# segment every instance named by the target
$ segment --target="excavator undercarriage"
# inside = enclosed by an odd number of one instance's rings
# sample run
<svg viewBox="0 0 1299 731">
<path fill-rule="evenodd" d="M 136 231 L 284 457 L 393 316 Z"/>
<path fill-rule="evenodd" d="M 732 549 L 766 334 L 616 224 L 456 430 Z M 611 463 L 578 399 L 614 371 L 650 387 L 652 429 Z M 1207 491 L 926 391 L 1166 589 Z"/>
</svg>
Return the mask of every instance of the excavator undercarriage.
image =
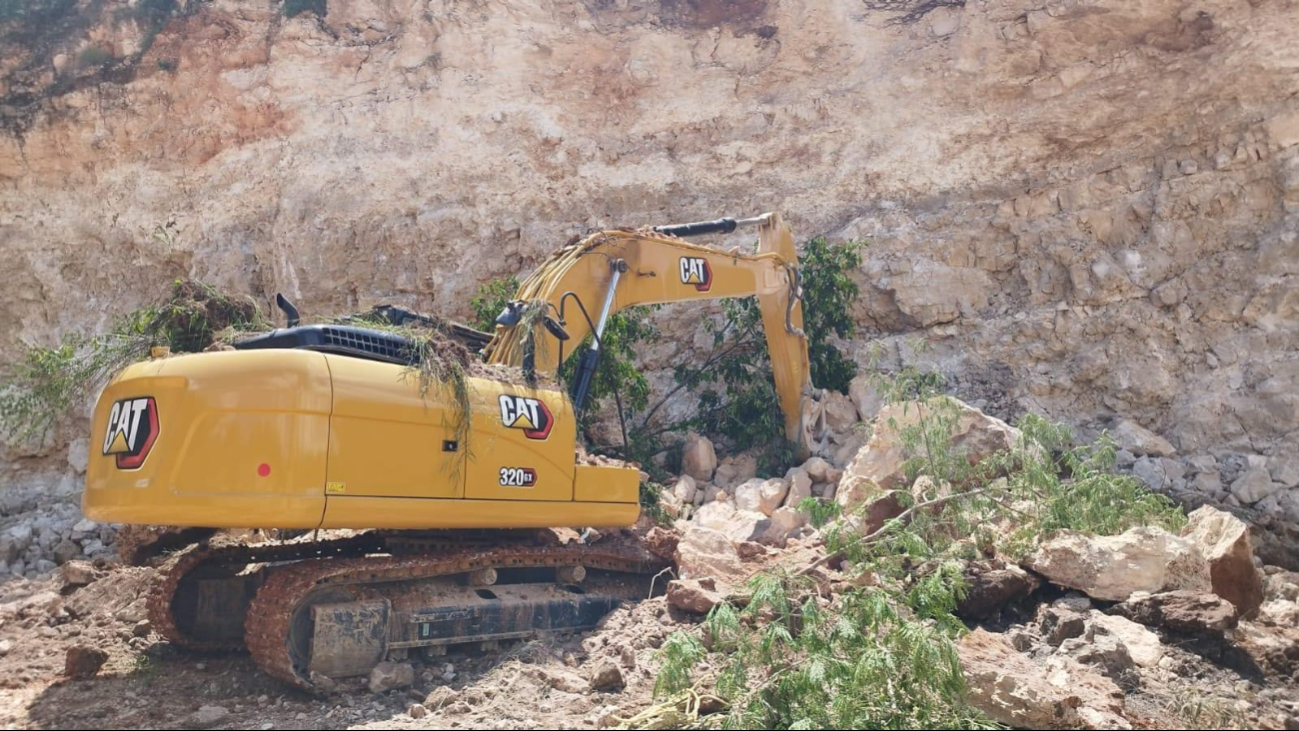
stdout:
<svg viewBox="0 0 1299 731">
<path fill-rule="evenodd" d="M 631 540 L 612 537 L 593 544 L 561 544 L 547 531 L 476 531 L 415 533 L 374 531 L 341 538 L 282 543 L 221 545 L 215 541 L 196 544 L 170 560 L 149 598 L 150 620 L 160 634 L 180 646 L 202 651 L 248 650 L 263 670 L 309 692 L 327 689 L 333 680 L 365 674 L 381 661 L 420 652 L 425 658 L 444 654 L 450 646 L 473 644 L 490 646 L 501 641 L 589 630 L 622 602 L 650 596 L 654 576 L 667 565 Z"/>
</svg>

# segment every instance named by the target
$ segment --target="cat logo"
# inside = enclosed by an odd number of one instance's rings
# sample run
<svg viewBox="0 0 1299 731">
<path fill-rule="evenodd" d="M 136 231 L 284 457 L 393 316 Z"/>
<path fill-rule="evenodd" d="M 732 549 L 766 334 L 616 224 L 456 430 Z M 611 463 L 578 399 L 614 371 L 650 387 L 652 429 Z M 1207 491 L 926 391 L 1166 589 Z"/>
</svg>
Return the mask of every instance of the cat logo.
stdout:
<svg viewBox="0 0 1299 731">
<path fill-rule="evenodd" d="M 159 434 L 160 428 L 156 404 L 153 397 L 139 397 L 120 400 L 112 405 L 104 438 L 102 455 L 115 455 L 118 469 L 136 469 L 142 465 Z"/>
<path fill-rule="evenodd" d="M 683 284 L 694 285 L 697 291 L 706 292 L 710 290 L 712 282 L 712 273 L 710 265 L 706 259 L 695 257 L 682 257 L 679 262 L 680 272 L 680 279 Z"/>
<path fill-rule="evenodd" d="M 545 440 L 549 435 L 553 426 L 553 417 L 546 405 L 538 399 L 502 393 L 499 397 L 502 423 L 507 427 L 522 429 L 527 438 L 537 440 Z"/>
</svg>

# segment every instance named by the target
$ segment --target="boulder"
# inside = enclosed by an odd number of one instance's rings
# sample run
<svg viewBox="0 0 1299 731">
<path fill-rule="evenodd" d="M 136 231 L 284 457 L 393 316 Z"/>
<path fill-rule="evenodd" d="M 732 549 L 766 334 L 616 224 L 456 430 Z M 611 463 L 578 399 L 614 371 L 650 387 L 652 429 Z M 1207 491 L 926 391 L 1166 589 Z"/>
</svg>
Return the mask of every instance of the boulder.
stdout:
<svg viewBox="0 0 1299 731">
<path fill-rule="evenodd" d="M 1059 729 L 1067 728 L 1128 729 L 1132 726 L 1124 716 L 1121 691 L 1112 681 L 1066 657 L 1052 657 L 1042 666 L 1017 650 L 1005 636 L 977 629 L 959 641 L 958 652 L 966 681 L 970 703 L 997 723 L 1016 728 Z"/>
<path fill-rule="evenodd" d="M 684 472 L 696 480 L 702 482 L 707 482 L 711 480 L 717 467 L 717 459 L 712 443 L 707 437 L 691 432 L 688 436 L 683 446 L 682 459 L 682 468 Z"/>
<path fill-rule="evenodd" d="M 849 396 L 855 407 L 860 420 L 869 422 L 876 416 L 885 403 L 885 397 L 874 388 L 870 376 L 862 374 L 853 378 L 849 386 Z"/>
<path fill-rule="evenodd" d="M 1093 609 L 1089 614 L 1087 631 L 1085 637 L 1092 641 L 1103 635 L 1113 636 L 1124 645 L 1132 661 L 1138 666 L 1145 668 L 1156 667 L 1165 654 L 1165 649 L 1158 635 L 1142 625 L 1120 616 L 1107 615 Z"/>
<path fill-rule="evenodd" d="M 1210 585 L 1208 564 L 1192 542 L 1154 527 L 1138 527 L 1117 536 L 1090 536 L 1071 531 L 1063 531 L 1042 544 L 1030 558 L 1028 568 L 1058 585 L 1079 590 L 1094 598 L 1109 601 L 1124 601 L 1137 592 L 1159 592 L 1183 589 L 1208 592 Z"/>
<path fill-rule="evenodd" d="M 1221 636 L 1224 631 L 1237 627 L 1238 616 L 1234 605 L 1213 594 L 1195 591 L 1178 590 L 1154 594 L 1143 594 L 1132 597 L 1111 609 L 1115 614 L 1147 626 L 1158 627 L 1182 634 L 1206 636 Z"/>
<path fill-rule="evenodd" d="M 730 520 L 736 512 L 736 507 L 730 503 L 718 501 L 707 502 L 696 510 L 693 517 L 693 522 L 702 527 L 724 532 Z"/>
<path fill-rule="evenodd" d="M 617 662 L 610 658 L 603 658 L 597 662 L 590 679 L 591 690 L 608 692 L 620 690 L 624 687 L 625 683 L 622 671 Z"/>
<path fill-rule="evenodd" d="M 767 540 L 760 540 L 760 542 L 778 546 L 784 546 L 786 538 L 802 530 L 808 524 L 808 518 L 806 514 L 792 507 L 783 507 L 774 511 L 770 519 L 771 524 L 767 531 Z"/>
<path fill-rule="evenodd" d="M 1166 457 L 1173 455 L 1176 451 L 1170 442 L 1157 434 L 1128 419 L 1121 419 L 1111 433 L 1118 447 L 1139 456 Z"/>
<path fill-rule="evenodd" d="M 94 567 L 90 562 L 82 560 L 72 560 L 63 564 L 60 568 L 60 576 L 65 587 L 78 587 L 85 586 L 95 581 L 97 577 Z"/>
<path fill-rule="evenodd" d="M 380 694 L 393 690 L 410 687 L 414 683 L 415 675 L 413 666 L 408 663 L 385 661 L 378 664 L 370 671 L 368 682 L 368 687 L 372 693 Z"/>
<path fill-rule="evenodd" d="M 1060 645 L 1059 652 L 1083 665 L 1091 667 L 1123 688 L 1134 688 L 1139 682 L 1135 673 L 1136 665 L 1126 645 L 1114 635 L 1104 632 L 1093 634 L 1089 631 L 1084 636 L 1067 640 Z"/>
<path fill-rule="evenodd" d="M 786 474 L 786 479 L 789 485 L 788 491 L 783 503 L 784 506 L 796 508 L 806 499 L 812 495 L 812 479 L 806 470 L 802 468 L 793 468 Z"/>
<path fill-rule="evenodd" d="M 716 583 L 711 577 L 699 580 L 682 579 L 670 581 L 667 586 L 666 599 L 668 604 L 690 613 L 706 614 L 718 603 L 722 601 L 722 597 L 716 590 Z"/>
<path fill-rule="evenodd" d="M 1272 481 L 1269 473 L 1263 466 L 1254 466 L 1245 470 L 1232 483 L 1230 489 L 1232 495 L 1244 505 L 1252 505 L 1280 490 L 1282 486 Z"/>
<path fill-rule="evenodd" d="M 108 658 L 107 652 L 100 648 L 87 645 L 75 645 L 67 650 L 65 657 L 65 665 L 64 674 L 70 678 L 83 679 L 94 676 L 106 662 Z"/>
<path fill-rule="evenodd" d="M 695 497 L 697 490 L 697 484 L 694 478 L 689 475 L 683 475 L 678 478 L 671 491 L 678 503 L 682 505 L 689 505 L 694 503 Z"/>
<path fill-rule="evenodd" d="M 725 580 L 729 578 L 740 579 L 743 575 L 743 570 L 735 547 L 729 538 L 719 531 L 699 526 L 691 526 L 684 532 L 677 546 L 677 563 L 682 579 L 714 577 Z"/>
<path fill-rule="evenodd" d="M 881 491 L 909 486 L 910 482 L 903 467 L 908 456 L 903 446 L 899 431 L 933 416 L 935 409 L 954 409 L 955 419 L 951 434 L 951 446 L 955 453 L 963 454 L 970 464 L 976 464 L 997 452 L 1010 449 L 1020 438 L 1019 432 L 1005 423 L 955 399 L 941 397 L 930 402 L 913 401 L 890 405 L 880 411 L 875 423 L 875 429 L 867 444 L 845 468 L 845 479 L 858 478 L 872 483 Z M 844 490 L 842 484 L 837 499 L 841 506 L 851 507 L 853 499 L 861 497 L 861 490 Z"/>
<path fill-rule="evenodd" d="M 843 433 L 849 432 L 858 421 L 858 410 L 848 395 L 827 389 L 822 400 L 822 404 L 826 425 L 832 432 Z"/>
<path fill-rule="evenodd" d="M 781 506 L 788 491 L 789 487 L 785 480 L 777 478 L 763 480 L 756 479 L 748 481 L 735 488 L 736 507 L 740 510 L 756 512 L 769 516 Z"/>
<path fill-rule="evenodd" d="M 1240 618 L 1249 619 L 1256 614 L 1264 599 L 1263 581 L 1253 562 L 1254 555 L 1248 526 L 1232 514 L 1206 505 L 1192 512 L 1188 523 L 1181 535 L 1196 545 L 1208 563 L 1212 592 L 1235 605 Z"/>
<path fill-rule="evenodd" d="M 957 607 L 956 614 L 963 619 L 972 620 L 988 619 L 999 615 L 1002 608 L 1025 599 L 1040 586 L 1040 581 L 1016 565 L 998 561 L 984 562 L 967 562 L 964 571 L 967 587 L 964 597 Z"/>
<path fill-rule="evenodd" d="M 830 463 L 821 457 L 812 457 L 803 464 L 801 469 L 805 471 L 812 481 L 816 483 L 830 482 L 830 472 L 834 469 Z"/>
<path fill-rule="evenodd" d="M 1058 647 L 1065 641 L 1083 636 L 1087 631 L 1086 615 L 1064 603 L 1056 602 L 1051 605 L 1040 607 L 1036 617 L 1039 632 L 1049 645 Z"/>
</svg>

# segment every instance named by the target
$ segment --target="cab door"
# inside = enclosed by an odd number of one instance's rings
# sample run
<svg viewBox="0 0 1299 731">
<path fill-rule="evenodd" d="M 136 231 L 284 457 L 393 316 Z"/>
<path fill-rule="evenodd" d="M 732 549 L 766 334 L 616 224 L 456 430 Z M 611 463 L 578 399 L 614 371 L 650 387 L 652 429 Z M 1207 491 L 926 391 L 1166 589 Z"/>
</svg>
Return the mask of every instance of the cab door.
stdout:
<svg viewBox="0 0 1299 731">
<path fill-rule="evenodd" d="M 466 496 L 471 499 L 496 500 L 572 501 L 575 463 L 575 422 L 568 397 L 558 390 L 534 389 L 521 385 L 474 378 L 470 382 L 475 407 L 468 446 Z"/>
</svg>

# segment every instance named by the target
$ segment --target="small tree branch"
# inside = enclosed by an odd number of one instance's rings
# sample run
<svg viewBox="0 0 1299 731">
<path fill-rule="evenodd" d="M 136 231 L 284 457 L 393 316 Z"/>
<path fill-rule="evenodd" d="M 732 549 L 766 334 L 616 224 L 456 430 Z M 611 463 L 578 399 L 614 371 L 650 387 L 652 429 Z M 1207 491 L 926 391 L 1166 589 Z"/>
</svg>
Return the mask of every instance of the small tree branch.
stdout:
<svg viewBox="0 0 1299 731">
<path fill-rule="evenodd" d="M 961 498 L 968 498 L 999 489 L 990 487 L 967 492 L 957 493 L 916 504 L 906 510 L 894 519 L 887 521 L 878 529 L 868 535 L 859 537 L 851 541 L 844 549 L 859 545 L 867 545 L 876 541 L 889 531 L 895 520 L 905 524 L 910 522 L 914 515 L 919 511 Z M 828 554 L 798 570 L 794 575 L 805 575 L 837 558 L 842 557 L 844 550 Z"/>
</svg>

